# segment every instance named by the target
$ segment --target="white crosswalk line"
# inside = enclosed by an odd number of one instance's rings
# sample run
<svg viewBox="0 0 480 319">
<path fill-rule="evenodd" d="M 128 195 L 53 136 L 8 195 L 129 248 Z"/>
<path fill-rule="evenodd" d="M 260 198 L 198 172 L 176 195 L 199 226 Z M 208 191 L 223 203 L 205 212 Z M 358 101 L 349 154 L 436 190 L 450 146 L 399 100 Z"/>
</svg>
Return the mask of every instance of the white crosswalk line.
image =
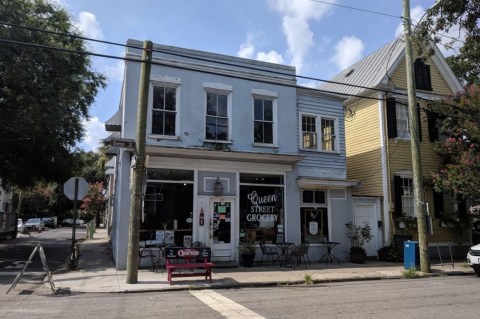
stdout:
<svg viewBox="0 0 480 319">
<path fill-rule="evenodd" d="M 204 303 L 208 306 L 227 318 L 235 319 L 237 318 L 264 319 L 266 318 L 233 301 L 217 293 L 212 290 L 197 290 L 195 291 L 189 291 L 192 295 Z"/>
</svg>

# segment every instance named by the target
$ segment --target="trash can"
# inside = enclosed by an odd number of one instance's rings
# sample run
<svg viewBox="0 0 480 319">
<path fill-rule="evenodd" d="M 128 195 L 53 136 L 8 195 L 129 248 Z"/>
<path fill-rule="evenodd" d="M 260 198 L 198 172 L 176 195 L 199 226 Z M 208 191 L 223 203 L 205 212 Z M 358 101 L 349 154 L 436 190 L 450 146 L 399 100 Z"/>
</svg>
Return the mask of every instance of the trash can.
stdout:
<svg viewBox="0 0 480 319">
<path fill-rule="evenodd" d="M 415 269 L 419 268 L 420 263 L 418 242 L 412 241 L 405 241 L 404 244 L 404 268 L 407 270 L 413 267 Z"/>
</svg>

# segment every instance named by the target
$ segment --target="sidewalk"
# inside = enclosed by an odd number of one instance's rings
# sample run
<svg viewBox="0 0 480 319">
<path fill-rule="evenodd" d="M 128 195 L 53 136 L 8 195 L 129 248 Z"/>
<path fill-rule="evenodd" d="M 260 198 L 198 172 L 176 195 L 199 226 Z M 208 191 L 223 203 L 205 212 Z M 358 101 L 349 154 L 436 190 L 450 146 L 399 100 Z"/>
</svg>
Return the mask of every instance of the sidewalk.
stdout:
<svg viewBox="0 0 480 319">
<path fill-rule="evenodd" d="M 60 291 L 81 292 L 121 292 L 162 291 L 192 289 L 223 288 L 301 284 L 305 284 L 304 275 L 311 275 L 314 283 L 342 281 L 390 279 L 402 279 L 403 263 L 393 263 L 378 261 L 369 261 L 364 264 L 355 264 L 347 262 L 328 264 L 313 263 L 306 269 L 302 264 L 294 270 L 290 268 L 281 268 L 277 265 L 271 266 L 257 265 L 252 268 L 245 268 L 241 267 L 224 269 L 214 268 L 212 272 L 213 282 L 205 281 L 203 277 L 183 278 L 174 278 L 172 285 L 167 282 L 167 273 L 154 272 L 150 269 L 139 269 L 138 274 L 138 284 L 126 284 L 126 270 L 116 270 L 110 252 L 108 237 L 105 229 L 97 229 L 93 239 L 84 240 L 80 248 L 81 254 L 78 269 L 74 271 L 68 270 L 68 265 L 56 271 L 52 275 L 55 287 Z M 475 276 L 473 270 L 462 261 L 454 264 L 431 264 L 432 273 L 428 274 L 417 273 L 427 276 L 436 275 L 442 276 L 461 275 L 468 275 Z M 48 280 L 44 284 L 49 286 Z"/>
</svg>

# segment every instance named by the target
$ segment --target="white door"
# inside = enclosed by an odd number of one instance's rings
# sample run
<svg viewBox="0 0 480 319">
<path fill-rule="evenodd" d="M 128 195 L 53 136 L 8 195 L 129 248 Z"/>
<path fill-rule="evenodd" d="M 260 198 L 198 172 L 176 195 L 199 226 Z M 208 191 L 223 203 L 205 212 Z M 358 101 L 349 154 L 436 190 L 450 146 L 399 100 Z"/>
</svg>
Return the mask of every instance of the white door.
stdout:
<svg viewBox="0 0 480 319">
<path fill-rule="evenodd" d="M 212 261 L 235 261 L 234 254 L 235 251 L 234 246 L 234 214 L 235 204 L 233 199 L 210 198 L 209 212 L 207 214 L 210 227 L 210 245 L 212 252 Z"/>
<path fill-rule="evenodd" d="M 368 202 L 368 201 L 363 202 L 363 201 L 354 200 L 354 221 L 355 225 L 360 226 L 364 226 L 365 221 L 371 228 L 371 234 L 374 236 L 373 239 L 366 244 L 364 246 L 368 256 L 375 256 L 377 255 L 379 235 L 378 228 L 378 220 L 377 215 L 378 209 L 378 205 L 377 201 Z"/>
</svg>

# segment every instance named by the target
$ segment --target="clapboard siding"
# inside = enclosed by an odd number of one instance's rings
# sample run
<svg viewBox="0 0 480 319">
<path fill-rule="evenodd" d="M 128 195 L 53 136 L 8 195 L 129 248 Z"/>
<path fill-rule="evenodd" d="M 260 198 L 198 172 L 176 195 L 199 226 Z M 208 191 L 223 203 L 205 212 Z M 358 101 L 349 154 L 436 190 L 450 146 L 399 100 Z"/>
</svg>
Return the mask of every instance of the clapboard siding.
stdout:
<svg viewBox="0 0 480 319">
<path fill-rule="evenodd" d="M 306 90 L 301 90 L 297 92 L 297 104 L 299 114 L 306 113 L 333 118 L 337 119 L 337 129 L 336 134 L 338 142 L 338 152 L 309 151 L 301 150 L 301 137 L 300 114 L 297 118 L 297 135 L 299 154 L 305 158 L 298 163 L 300 177 L 308 175 L 314 177 L 338 179 L 346 179 L 346 173 L 345 135 L 344 116 L 344 109 L 341 100 L 334 98 L 331 99 L 320 94 Z"/>
</svg>

